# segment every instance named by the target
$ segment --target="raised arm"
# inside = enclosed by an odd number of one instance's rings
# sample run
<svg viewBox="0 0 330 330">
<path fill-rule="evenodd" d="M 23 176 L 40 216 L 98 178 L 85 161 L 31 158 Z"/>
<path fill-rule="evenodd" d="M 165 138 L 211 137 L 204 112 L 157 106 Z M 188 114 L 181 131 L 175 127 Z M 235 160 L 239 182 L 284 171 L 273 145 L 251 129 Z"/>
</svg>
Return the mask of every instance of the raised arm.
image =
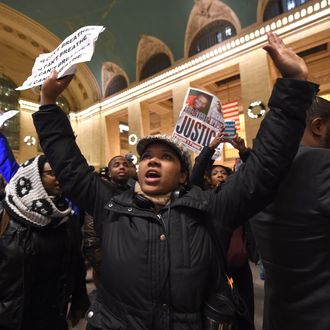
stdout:
<svg viewBox="0 0 330 330">
<path fill-rule="evenodd" d="M 236 136 L 232 139 L 225 141 L 229 143 L 233 146 L 233 147 L 239 151 L 239 155 L 242 161 L 245 162 L 246 162 L 250 154 L 250 150 L 252 150 L 245 145 L 245 140 L 238 135 L 234 135 Z"/>
<path fill-rule="evenodd" d="M 97 217 L 96 211 L 101 213 L 106 203 L 112 197 L 112 192 L 109 187 L 96 175 L 89 170 L 89 166 L 86 160 L 81 153 L 75 141 L 75 137 L 68 119 L 64 112 L 55 104 L 57 98 L 70 83 L 72 76 L 67 76 L 61 79 L 57 79 L 57 75 L 54 71 L 43 85 L 41 91 L 41 106 L 39 111 L 33 114 L 33 119 L 40 141 L 43 150 L 56 175 L 65 194 L 69 198 L 82 209 L 87 211 Z"/>
<path fill-rule="evenodd" d="M 9 145 L 8 141 L 4 134 L 3 134 L 0 129 L 0 172 L 4 179 L 8 182 L 10 181 L 10 180 L 14 175 L 17 171 L 19 167 L 19 165 L 16 160 Z"/>
<path fill-rule="evenodd" d="M 281 73 L 283 78 L 276 81 L 269 103 L 270 110 L 262 122 L 249 157 L 236 174 L 230 178 L 222 190 L 213 194 L 216 218 L 224 219 L 222 224 L 233 229 L 256 213 L 260 211 L 271 201 L 277 190 L 281 180 L 287 172 L 298 149 L 305 125 L 306 110 L 311 106 L 314 96 L 318 89 L 317 85 L 306 81 L 308 72 L 307 67 L 303 60 L 283 44 L 279 37 L 271 33 L 268 37 L 269 44 L 264 47 Z"/>
<path fill-rule="evenodd" d="M 204 175 L 207 170 L 211 168 L 214 162 L 212 159 L 213 153 L 214 155 L 215 150 L 220 143 L 224 141 L 223 139 L 224 135 L 222 130 L 218 132 L 218 133 L 210 143 L 209 146 L 205 146 L 197 157 L 196 157 L 192 172 L 190 176 L 189 181 L 191 185 L 196 185 L 202 188 L 203 187 Z"/>
</svg>

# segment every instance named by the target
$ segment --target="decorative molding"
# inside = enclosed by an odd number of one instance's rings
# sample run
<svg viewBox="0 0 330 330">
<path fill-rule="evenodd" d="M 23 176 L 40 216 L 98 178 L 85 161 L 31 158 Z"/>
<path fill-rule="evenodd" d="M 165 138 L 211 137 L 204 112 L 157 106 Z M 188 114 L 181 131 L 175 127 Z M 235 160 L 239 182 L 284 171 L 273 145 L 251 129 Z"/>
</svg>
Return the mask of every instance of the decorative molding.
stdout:
<svg viewBox="0 0 330 330">
<path fill-rule="evenodd" d="M 312 33 L 318 33 L 327 26 L 329 29 L 330 7 L 330 0 L 314 1 L 307 6 L 302 6 L 291 12 L 282 15 L 262 24 L 254 25 L 234 37 L 199 54 L 195 56 L 177 63 L 167 70 L 140 83 L 133 84 L 127 89 L 108 98 L 100 103 L 77 114 L 71 116 L 77 120 L 91 116 L 97 112 L 107 111 L 107 113 L 114 113 L 116 107 L 126 107 L 128 103 L 141 97 L 147 93 L 151 92 L 155 93 L 158 89 L 170 86 L 177 81 L 181 81 L 199 73 L 215 67 L 229 59 L 234 57 L 241 56 L 245 53 L 258 48 L 267 41 L 267 32 L 273 31 L 282 37 L 291 39 L 298 33 L 304 33 L 307 28 Z"/>
</svg>

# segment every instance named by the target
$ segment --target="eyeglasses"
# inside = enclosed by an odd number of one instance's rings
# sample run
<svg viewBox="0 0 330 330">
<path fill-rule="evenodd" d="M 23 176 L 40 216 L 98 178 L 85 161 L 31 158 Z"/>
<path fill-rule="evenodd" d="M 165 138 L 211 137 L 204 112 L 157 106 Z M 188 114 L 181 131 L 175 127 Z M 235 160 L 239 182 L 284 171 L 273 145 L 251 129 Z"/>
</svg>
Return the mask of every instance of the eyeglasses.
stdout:
<svg viewBox="0 0 330 330">
<path fill-rule="evenodd" d="M 55 175 L 53 171 L 54 170 L 44 170 L 43 172 L 42 170 L 42 175 L 47 175 L 48 176 L 55 177 Z"/>
</svg>

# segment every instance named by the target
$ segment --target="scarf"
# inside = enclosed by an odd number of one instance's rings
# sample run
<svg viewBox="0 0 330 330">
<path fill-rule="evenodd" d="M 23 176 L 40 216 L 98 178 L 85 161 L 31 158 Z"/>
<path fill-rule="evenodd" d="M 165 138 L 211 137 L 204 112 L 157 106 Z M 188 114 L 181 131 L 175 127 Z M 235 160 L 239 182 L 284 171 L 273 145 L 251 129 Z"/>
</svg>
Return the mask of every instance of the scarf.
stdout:
<svg viewBox="0 0 330 330">
<path fill-rule="evenodd" d="M 150 196 L 143 192 L 140 185 L 138 181 L 136 181 L 134 189 L 135 193 L 143 196 L 149 200 L 152 201 L 155 206 L 156 211 L 157 210 L 164 206 L 170 201 L 172 192 L 166 193 L 168 194 L 154 196 Z"/>
<path fill-rule="evenodd" d="M 3 204 L 4 207 L 10 216 L 17 220 L 31 225 L 35 227 L 44 227 L 48 226 L 55 227 L 67 221 L 71 214 L 71 208 L 63 199 L 59 199 L 48 195 L 42 183 L 40 174 L 41 168 L 42 158 L 39 156 L 27 161 L 19 168 L 6 187 L 6 195 Z"/>
</svg>

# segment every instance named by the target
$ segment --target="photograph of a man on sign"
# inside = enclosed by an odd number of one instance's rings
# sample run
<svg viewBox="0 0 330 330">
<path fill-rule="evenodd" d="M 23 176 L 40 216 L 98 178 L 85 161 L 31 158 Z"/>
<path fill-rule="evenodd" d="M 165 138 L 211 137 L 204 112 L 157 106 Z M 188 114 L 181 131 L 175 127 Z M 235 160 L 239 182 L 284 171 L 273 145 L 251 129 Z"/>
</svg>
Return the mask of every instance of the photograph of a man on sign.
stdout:
<svg viewBox="0 0 330 330">
<path fill-rule="evenodd" d="M 182 109 L 174 129 L 173 136 L 180 140 L 182 142 L 193 152 L 198 153 L 202 150 L 204 146 L 207 146 L 223 126 L 224 122 L 221 103 L 217 97 L 207 92 L 197 89 L 189 88 L 186 94 Z M 222 145 L 217 148 L 215 155 L 215 159 L 220 156 Z"/>
</svg>

